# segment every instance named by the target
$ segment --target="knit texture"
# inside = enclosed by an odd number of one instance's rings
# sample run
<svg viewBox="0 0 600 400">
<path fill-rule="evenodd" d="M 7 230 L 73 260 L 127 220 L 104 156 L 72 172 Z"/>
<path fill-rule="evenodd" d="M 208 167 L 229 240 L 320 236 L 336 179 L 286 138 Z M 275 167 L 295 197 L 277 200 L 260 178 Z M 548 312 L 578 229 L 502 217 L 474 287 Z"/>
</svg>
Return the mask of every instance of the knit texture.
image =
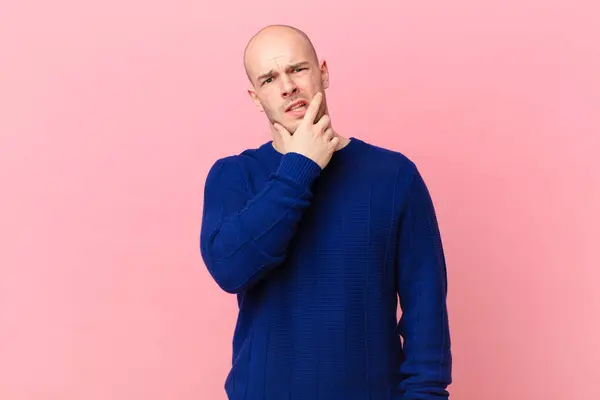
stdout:
<svg viewBox="0 0 600 400">
<path fill-rule="evenodd" d="M 200 248 L 206 267 L 220 288 L 237 296 L 239 312 L 233 339 L 232 367 L 225 381 L 225 390 L 230 400 L 385 400 L 448 399 L 452 360 L 446 299 L 447 291 L 447 272 L 440 234 L 432 200 L 422 177 L 414 163 L 401 153 L 379 147 L 352 137 L 347 146 L 335 152 L 329 164 L 323 170 L 309 158 L 297 153 L 280 154 L 269 141 L 259 147 L 217 160 L 210 170 L 205 183 Z M 397 318 L 398 303 L 401 309 L 401 319 Z"/>
</svg>

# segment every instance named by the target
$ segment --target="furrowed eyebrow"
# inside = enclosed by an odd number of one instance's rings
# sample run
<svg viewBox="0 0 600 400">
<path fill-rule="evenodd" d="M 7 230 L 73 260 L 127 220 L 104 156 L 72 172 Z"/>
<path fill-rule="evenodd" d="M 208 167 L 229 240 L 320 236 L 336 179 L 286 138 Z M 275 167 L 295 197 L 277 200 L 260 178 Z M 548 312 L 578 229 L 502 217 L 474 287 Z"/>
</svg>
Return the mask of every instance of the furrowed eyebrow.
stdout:
<svg viewBox="0 0 600 400">
<path fill-rule="evenodd" d="M 310 63 L 306 61 L 302 61 L 304 62 L 300 62 L 289 65 L 286 69 L 295 69 L 301 67 L 310 65 Z M 273 70 L 272 70 L 260 75 L 257 79 L 257 81 L 262 81 L 260 80 L 266 79 L 274 75 L 275 74 Z"/>
</svg>

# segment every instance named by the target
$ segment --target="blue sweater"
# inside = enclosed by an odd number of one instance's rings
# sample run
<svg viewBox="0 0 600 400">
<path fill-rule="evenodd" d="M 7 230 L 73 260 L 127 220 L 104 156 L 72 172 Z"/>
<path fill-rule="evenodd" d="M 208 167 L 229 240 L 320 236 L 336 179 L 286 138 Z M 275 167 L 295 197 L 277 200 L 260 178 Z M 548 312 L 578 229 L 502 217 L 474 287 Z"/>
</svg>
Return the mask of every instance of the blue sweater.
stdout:
<svg viewBox="0 0 600 400">
<path fill-rule="evenodd" d="M 328 166 L 323 169 L 307 157 L 296 153 L 281 154 L 268 142 L 259 147 L 217 160 L 210 170 L 206 180 L 200 243 L 202 257 L 210 274 L 223 291 L 237 295 L 239 312 L 233 339 L 232 367 L 225 381 L 225 390 L 230 400 L 377 400 L 448 399 L 447 387 L 451 382 L 451 356 L 449 326 L 446 302 L 447 284 L 445 261 L 433 204 L 423 179 L 414 163 L 401 153 L 378 147 L 356 138 L 352 138 L 347 146 L 335 152 Z M 398 299 L 402 312 L 398 322 Z"/>
</svg>

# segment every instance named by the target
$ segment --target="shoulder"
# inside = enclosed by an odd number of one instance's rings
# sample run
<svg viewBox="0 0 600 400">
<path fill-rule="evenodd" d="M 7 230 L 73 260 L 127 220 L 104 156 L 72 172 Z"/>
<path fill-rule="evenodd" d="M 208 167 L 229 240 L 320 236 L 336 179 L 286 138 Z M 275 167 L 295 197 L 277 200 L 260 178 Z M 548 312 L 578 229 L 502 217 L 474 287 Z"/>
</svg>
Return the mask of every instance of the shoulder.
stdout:
<svg viewBox="0 0 600 400">
<path fill-rule="evenodd" d="M 378 181 L 393 187 L 393 196 L 398 218 L 400 218 L 408 208 L 415 213 L 435 213 L 433 201 L 431 194 L 420 169 L 415 161 L 411 159 L 400 151 L 390 149 L 368 144 L 363 152 L 364 155 L 369 157 L 370 164 L 376 166 L 372 169 L 373 179 L 378 179 Z"/>
<path fill-rule="evenodd" d="M 402 151 L 384 147 L 362 140 L 359 140 L 363 143 L 361 154 L 363 165 L 366 164 L 370 166 L 375 174 L 390 174 L 394 175 L 396 179 L 411 181 L 410 180 L 418 171 L 416 163 L 404 153 Z"/>
<path fill-rule="evenodd" d="M 404 209 L 410 202 L 415 200 L 419 202 L 430 201 L 428 189 L 420 170 L 416 162 L 401 151 L 383 147 L 372 144 L 365 143 L 361 157 L 366 157 L 362 161 L 363 165 L 369 165 L 370 172 L 372 179 L 389 186 L 393 188 L 394 198 L 396 199 L 398 208 L 400 210 Z"/>
<path fill-rule="evenodd" d="M 269 144 L 267 143 L 254 148 L 245 149 L 237 153 L 217 158 L 210 167 L 207 176 L 207 181 L 217 181 L 223 179 L 241 181 L 247 181 L 254 172 L 261 167 L 261 161 L 262 155 L 265 151 L 265 146 Z"/>
</svg>

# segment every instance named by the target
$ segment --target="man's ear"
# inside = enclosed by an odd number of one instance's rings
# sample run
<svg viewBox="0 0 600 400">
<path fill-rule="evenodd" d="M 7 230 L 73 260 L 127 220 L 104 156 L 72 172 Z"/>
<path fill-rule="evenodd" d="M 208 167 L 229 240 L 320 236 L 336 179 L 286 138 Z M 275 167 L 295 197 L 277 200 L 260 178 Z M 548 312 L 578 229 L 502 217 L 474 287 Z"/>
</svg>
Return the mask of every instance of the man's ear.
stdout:
<svg viewBox="0 0 600 400">
<path fill-rule="evenodd" d="M 264 109 L 254 90 L 255 89 L 248 89 L 248 93 L 253 101 L 260 111 L 260 112 L 264 112 Z"/>
<path fill-rule="evenodd" d="M 323 88 L 326 89 L 329 87 L 329 75 L 328 68 L 326 60 L 322 60 L 320 67 L 320 71 Z"/>
</svg>

